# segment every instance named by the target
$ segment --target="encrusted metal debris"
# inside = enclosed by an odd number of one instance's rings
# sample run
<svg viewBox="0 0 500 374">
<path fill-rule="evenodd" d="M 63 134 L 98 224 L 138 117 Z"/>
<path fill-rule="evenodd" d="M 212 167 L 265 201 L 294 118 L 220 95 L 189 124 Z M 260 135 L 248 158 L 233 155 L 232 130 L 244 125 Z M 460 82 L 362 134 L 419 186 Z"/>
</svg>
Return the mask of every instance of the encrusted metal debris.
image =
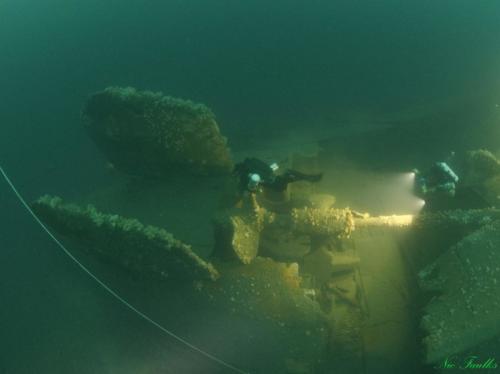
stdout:
<svg viewBox="0 0 500 374">
<path fill-rule="evenodd" d="M 39 218 L 62 234 L 75 239 L 84 244 L 90 250 L 140 274 L 159 277 L 165 279 L 205 279 L 216 280 L 220 275 L 211 263 L 205 261 L 193 252 L 190 246 L 174 238 L 172 234 L 161 228 L 144 225 L 136 219 L 125 218 L 118 215 L 106 214 L 100 212 L 92 205 L 82 208 L 73 204 L 65 204 L 61 198 L 46 195 L 40 198 L 32 204 L 32 208 Z"/>
<path fill-rule="evenodd" d="M 83 110 L 83 123 L 92 138 L 117 169 L 133 175 L 161 177 L 169 177 L 173 171 L 200 174 L 229 173 L 232 168 L 232 161 L 226 139 L 221 134 L 213 112 L 204 105 L 181 99 L 165 96 L 161 93 L 146 91 L 139 91 L 133 88 L 109 87 L 103 91 L 93 94 L 88 100 Z"/>
</svg>

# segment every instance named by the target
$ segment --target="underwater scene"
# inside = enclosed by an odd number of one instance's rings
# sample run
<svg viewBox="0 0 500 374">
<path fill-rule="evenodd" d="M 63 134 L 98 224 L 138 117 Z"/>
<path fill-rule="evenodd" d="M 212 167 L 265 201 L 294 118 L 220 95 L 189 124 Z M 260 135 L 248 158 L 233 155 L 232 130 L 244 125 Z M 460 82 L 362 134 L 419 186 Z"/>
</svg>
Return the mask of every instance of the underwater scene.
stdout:
<svg viewBox="0 0 500 374">
<path fill-rule="evenodd" d="M 0 0 L 0 8 L 0 272 L 0 374 L 157 374 L 410 374 L 500 372 L 500 0 L 393 1 L 331 0 L 296 1 L 164 0 Z"/>
</svg>

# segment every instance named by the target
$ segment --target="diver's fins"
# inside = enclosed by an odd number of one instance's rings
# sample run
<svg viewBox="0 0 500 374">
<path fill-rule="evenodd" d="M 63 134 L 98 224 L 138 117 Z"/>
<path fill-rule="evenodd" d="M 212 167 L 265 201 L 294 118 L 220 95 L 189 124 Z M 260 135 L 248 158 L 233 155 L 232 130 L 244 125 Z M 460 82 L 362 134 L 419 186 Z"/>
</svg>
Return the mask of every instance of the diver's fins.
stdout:
<svg viewBox="0 0 500 374">
<path fill-rule="evenodd" d="M 288 183 L 293 182 L 299 181 L 318 182 L 322 179 L 323 175 L 323 173 L 313 174 L 307 174 L 294 170 L 287 170 L 284 176 Z"/>
</svg>

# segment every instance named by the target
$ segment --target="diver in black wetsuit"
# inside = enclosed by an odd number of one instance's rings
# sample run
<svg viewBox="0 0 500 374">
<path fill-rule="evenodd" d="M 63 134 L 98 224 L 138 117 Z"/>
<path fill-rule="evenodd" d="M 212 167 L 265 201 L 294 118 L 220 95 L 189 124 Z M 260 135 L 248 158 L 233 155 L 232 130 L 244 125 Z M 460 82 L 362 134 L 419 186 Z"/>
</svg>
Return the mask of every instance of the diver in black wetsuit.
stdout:
<svg viewBox="0 0 500 374">
<path fill-rule="evenodd" d="M 322 178 L 323 174 L 307 174 L 294 170 L 288 169 L 282 174 L 277 174 L 278 166 L 276 163 L 270 165 L 256 158 L 246 158 L 243 162 L 236 164 L 233 172 L 239 179 L 239 187 L 241 192 L 247 191 L 254 193 L 259 191 L 263 188 L 272 190 L 277 192 L 281 192 L 285 191 L 289 183 L 300 181 L 319 182 Z"/>
<path fill-rule="evenodd" d="M 454 172 L 445 162 L 436 162 L 427 172 L 423 173 L 420 172 L 416 169 L 414 169 L 415 176 L 414 189 L 415 194 L 422 199 L 425 200 L 430 197 L 438 196 L 454 197 L 456 192 L 456 185 L 459 181 L 459 177 Z"/>
</svg>

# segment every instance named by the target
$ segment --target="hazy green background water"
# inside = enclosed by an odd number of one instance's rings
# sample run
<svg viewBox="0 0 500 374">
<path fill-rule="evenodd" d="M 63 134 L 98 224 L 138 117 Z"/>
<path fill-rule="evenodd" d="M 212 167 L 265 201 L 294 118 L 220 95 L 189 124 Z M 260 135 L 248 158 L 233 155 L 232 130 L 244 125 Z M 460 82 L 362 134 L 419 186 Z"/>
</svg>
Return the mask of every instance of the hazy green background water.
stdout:
<svg viewBox="0 0 500 374">
<path fill-rule="evenodd" d="M 238 133 L 251 133 L 263 127 L 292 127 L 340 118 L 351 112 L 374 113 L 396 112 L 417 106 L 439 105 L 457 97 L 496 91 L 500 80 L 500 4 L 496 1 L 425 1 L 413 2 L 387 1 L 272 1 L 145 1 L 45 1 L 3 0 L 0 4 L 0 31 L 2 86 L 2 128 L 8 137 L 2 136 L 2 140 L 18 151 L 16 156 L 5 156 L 24 168 L 46 166 L 34 163 L 33 154 L 44 164 L 48 159 L 60 168 L 61 154 L 81 160 L 89 159 L 89 141 L 85 139 L 79 126 L 79 114 L 82 103 L 90 93 L 109 85 L 130 85 L 142 89 L 161 90 L 168 94 L 205 102 L 214 109 L 224 132 L 236 139 Z"/>
<path fill-rule="evenodd" d="M 98 1 L 0 0 L 0 163 L 19 184 L 21 191 L 30 199 L 47 192 L 75 197 L 107 182 L 102 158 L 79 126 L 80 106 L 88 95 L 109 85 L 129 85 L 204 102 L 214 109 L 223 131 L 237 144 L 253 134 L 262 134 L 265 128 L 273 137 L 288 129 L 309 125 L 329 126 L 358 112 L 364 120 L 418 108 L 437 107 L 461 98 L 500 97 L 500 3 L 496 1 L 267 1 L 160 1 L 102 0 Z M 1 211 L 0 216 L 0 373 L 63 372 L 127 372 L 147 361 L 157 364 L 180 352 L 171 343 L 117 305 L 69 262 L 23 212 L 3 183 L 0 188 Z M 186 361 L 197 361 L 182 349 Z M 179 358 L 177 373 L 184 365 Z"/>
</svg>

